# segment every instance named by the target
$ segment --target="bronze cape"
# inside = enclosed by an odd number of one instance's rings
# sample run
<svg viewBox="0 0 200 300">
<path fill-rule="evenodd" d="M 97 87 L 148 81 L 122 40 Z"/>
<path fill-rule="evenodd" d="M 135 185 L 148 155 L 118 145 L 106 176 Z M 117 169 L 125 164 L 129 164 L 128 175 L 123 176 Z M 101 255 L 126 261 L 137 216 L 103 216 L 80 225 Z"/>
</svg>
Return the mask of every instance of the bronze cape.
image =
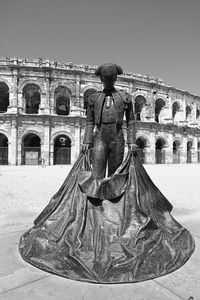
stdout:
<svg viewBox="0 0 200 300">
<path fill-rule="evenodd" d="M 25 261 L 45 271 L 71 279 L 97 283 L 126 283 L 143 281 L 164 275 L 174 271 L 179 268 L 189 259 L 195 248 L 194 241 L 190 233 L 177 222 L 171 215 L 172 206 L 151 180 L 140 161 L 136 152 L 129 151 L 124 161 L 110 178 L 100 179 L 94 179 L 90 163 L 89 151 L 81 152 L 74 166 L 61 187 L 35 221 L 35 225 L 20 238 L 19 251 Z"/>
</svg>

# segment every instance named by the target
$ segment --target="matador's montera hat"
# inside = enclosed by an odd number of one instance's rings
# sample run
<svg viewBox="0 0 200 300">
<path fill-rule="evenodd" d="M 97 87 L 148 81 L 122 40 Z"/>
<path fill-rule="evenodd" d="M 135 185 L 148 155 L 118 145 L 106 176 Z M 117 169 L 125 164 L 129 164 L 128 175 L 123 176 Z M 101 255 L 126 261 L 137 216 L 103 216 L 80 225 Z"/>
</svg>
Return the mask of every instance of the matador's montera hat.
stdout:
<svg viewBox="0 0 200 300">
<path fill-rule="evenodd" d="M 110 77 L 120 75 L 123 73 L 123 70 L 119 65 L 111 63 L 108 63 L 101 65 L 96 69 L 95 74 L 97 76 L 103 76 Z"/>
</svg>

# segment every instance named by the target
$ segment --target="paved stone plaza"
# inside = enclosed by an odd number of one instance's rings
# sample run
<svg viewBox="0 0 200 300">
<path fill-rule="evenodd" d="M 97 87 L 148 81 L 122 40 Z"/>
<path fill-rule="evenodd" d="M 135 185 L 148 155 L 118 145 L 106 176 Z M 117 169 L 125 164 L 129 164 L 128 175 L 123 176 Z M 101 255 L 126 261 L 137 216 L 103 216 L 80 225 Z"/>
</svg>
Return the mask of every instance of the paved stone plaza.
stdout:
<svg viewBox="0 0 200 300">
<path fill-rule="evenodd" d="M 0 292 L 0 300 L 19 300 L 23 299 L 36 300 L 56 299 L 77 300 L 109 300 L 113 299 L 118 300 L 143 300 L 158 300 L 189 299 L 200 300 L 200 272 L 199 268 L 200 264 L 200 235 L 199 231 L 200 225 L 200 164 L 182 165 L 146 165 L 145 167 L 154 182 L 174 206 L 172 214 L 182 225 L 189 229 L 195 239 L 196 245 L 196 249 L 190 260 L 180 269 L 166 276 L 144 282 L 134 284 L 112 285 L 102 285 L 83 283 L 65 279 L 42 271 L 24 262 L 21 258 L 18 252 L 18 241 L 23 232 L 24 232 L 33 225 L 33 221 L 49 201 L 51 197 L 60 187 L 71 167 L 70 165 L 56 166 L 49 166 L 45 168 L 37 166 L 0 166 L 0 179 L 1 183 L 0 192 Z"/>
</svg>

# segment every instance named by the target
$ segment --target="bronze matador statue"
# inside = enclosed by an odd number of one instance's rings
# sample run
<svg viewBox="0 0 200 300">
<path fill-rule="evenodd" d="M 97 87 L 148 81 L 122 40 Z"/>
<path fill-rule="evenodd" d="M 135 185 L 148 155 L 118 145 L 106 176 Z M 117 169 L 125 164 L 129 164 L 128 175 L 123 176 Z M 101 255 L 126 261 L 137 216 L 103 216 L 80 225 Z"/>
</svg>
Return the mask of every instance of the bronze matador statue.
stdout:
<svg viewBox="0 0 200 300">
<path fill-rule="evenodd" d="M 183 266 L 193 253 L 195 246 L 193 238 L 187 229 L 182 226 L 171 216 L 172 205 L 154 184 L 140 161 L 134 143 L 135 130 L 132 104 L 130 95 L 124 91 L 118 91 L 113 87 L 118 75 L 122 73 L 122 69 L 116 64 L 105 64 L 96 69 L 96 75 L 101 77 L 105 89 L 92 95 L 88 99 L 87 120 L 83 146 L 78 158 L 61 187 L 34 222 L 34 226 L 21 236 L 19 247 L 20 254 L 25 261 L 45 271 L 71 279 L 96 283 L 132 283 L 154 278 L 168 274 Z M 124 145 L 124 138 L 122 128 L 124 114 L 126 118 L 128 151 L 127 155 L 123 161 Z M 94 126 L 96 129 L 93 135 Z"/>
<path fill-rule="evenodd" d="M 134 130 L 135 132 L 134 123 L 133 105 L 130 94 L 122 90 L 116 90 L 114 84 L 117 79 L 117 75 L 121 75 L 123 71 L 121 67 L 115 64 L 105 64 L 97 68 L 95 75 L 100 76 L 102 82 L 105 90 L 94 93 L 89 97 L 87 105 L 87 120 L 83 144 L 83 148 L 87 148 L 87 145 L 91 147 L 93 140 L 93 129 L 96 124 L 96 129 L 94 137 L 93 156 L 93 162 L 94 176 L 97 178 L 104 178 L 106 174 L 106 167 L 108 164 L 108 176 L 114 173 L 121 163 L 122 163 L 124 154 L 124 142 L 123 127 L 122 129 L 124 114 L 126 118 L 127 132 L 127 143 L 130 149 L 134 147 Z"/>
</svg>

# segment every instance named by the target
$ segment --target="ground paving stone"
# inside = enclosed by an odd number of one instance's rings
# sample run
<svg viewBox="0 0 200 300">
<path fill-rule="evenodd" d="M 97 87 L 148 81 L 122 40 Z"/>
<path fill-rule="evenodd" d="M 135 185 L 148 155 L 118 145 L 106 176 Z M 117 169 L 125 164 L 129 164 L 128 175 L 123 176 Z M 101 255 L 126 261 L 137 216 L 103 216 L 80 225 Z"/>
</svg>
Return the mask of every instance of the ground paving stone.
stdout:
<svg viewBox="0 0 200 300">
<path fill-rule="evenodd" d="M 200 165 L 194 165 L 146 165 L 145 167 L 154 182 L 174 206 L 172 214 L 181 224 L 190 230 L 194 237 L 196 242 L 196 249 L 190 260 L 180 269 L 168 275 L 152 280 L 136 284 L 114 285 L 98 285 L 72 281 L 42 271 L 24 262 L 18 252 L 18 244 L 19 238 L 23 232 L 33 226 L 33 221 L 49 201 L 53 195 L 61 185 L 70 170 L 71 166 L 54 166 L 43 168 L 36 166 L 4 166 L 0 167 L 0 244 L 0 300 L 19 300 L 23 299 L 36 300 L 56 299 L 89 300 L 119 299 L 130 300 L 136 299 L 153 300 L 183 299 L 188 300 L 190 296 L 195 300 L 200 300 L 200 273 L 199 269 L 200 261 L 199 257 L 200 251 L 200 235 L 199 231 L 200 225 Z"/>
</svg>

